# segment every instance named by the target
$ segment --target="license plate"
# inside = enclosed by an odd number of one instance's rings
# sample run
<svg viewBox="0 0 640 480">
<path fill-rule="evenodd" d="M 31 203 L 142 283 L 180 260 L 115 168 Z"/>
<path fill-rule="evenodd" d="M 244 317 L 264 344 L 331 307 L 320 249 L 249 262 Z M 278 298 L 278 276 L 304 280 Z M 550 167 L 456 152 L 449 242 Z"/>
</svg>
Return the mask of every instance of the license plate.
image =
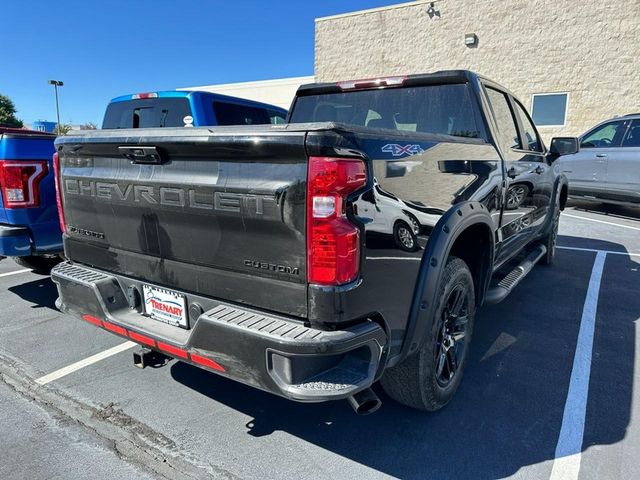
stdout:
<svg viewBox="0 0 640 480">
<path fill-rule="evenodd" d="M 143 285 L 145 311 L 150 317 L 159 321 L 184 328 L 188 328 L 188 320 L 186 306 L 186 299 L 184 295 L 168 290 L 147 285 Z"/>
</svg>

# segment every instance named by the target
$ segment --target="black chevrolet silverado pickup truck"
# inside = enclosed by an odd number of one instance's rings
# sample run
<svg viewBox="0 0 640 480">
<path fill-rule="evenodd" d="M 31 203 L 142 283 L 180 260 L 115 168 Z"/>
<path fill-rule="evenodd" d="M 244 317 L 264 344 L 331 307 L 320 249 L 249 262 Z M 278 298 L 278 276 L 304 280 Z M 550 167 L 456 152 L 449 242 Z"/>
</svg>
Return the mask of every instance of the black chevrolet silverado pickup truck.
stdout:
<svg viewBox="0 0 640 480">
<path fill-rule="evenodd" d="M 61 310 L 143 346 L 134 356 L 142 366 L 155 355 L 169 356 L 290 399 L 306 402 L 348 399 L 358 414 L 375 411 L 381 403 L 370 387 L 379 380 L 390 397 L 410 407 L 433 411 L 447 404 L 459 386 L 468 355 L 476 308 L 503 300 L 536 263 L 553 263 L 559 218 L 567 198 L 567 182 L 554 162 L 558 156 L 577 151 L 576 138 L 554 138 L 548 151 L 524 107 L 511 93 L 492 81 L 467 70 L 301 86 L 285 125 L 89 131 L 57 138 L 55 160 L 66 261 L 53 270 Z"/>
</svg>

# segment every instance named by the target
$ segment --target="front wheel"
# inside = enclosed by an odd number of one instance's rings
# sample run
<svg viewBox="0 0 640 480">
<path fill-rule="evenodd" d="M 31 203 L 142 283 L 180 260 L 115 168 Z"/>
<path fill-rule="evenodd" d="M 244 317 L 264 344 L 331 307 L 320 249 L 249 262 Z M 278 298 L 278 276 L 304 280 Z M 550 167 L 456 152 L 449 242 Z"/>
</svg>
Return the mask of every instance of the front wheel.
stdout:
<svg viewBox="0 0 640 480">
<path fill-rule="evenodd" d="M 473 278 L 467 264 L 457 257 L 450 257 L 442 275 L 436 299 L 436 306 L 434 318 L 422 345 L 418 351 L 398 365 L 387 370 L 381 379 L 381 383 L 386 393 L 399 403 L 424 411 L 435 411 L 446 405 L 453 397 L 461 381 L 468 356 L 475 313 L 475 299 Z"/>
</svg>

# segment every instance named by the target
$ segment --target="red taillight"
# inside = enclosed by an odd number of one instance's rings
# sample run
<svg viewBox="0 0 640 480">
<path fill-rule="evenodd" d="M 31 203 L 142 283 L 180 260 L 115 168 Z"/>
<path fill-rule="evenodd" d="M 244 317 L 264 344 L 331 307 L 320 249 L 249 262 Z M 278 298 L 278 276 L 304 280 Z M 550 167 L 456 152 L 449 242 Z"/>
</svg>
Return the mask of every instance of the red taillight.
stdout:
<svg viewBox="0 0 640 480">
<path fill-rule="evenodd" d="M 366 170 L 365 163 L 359 159 L 334 158 L 330 157 L 310 157 L 308 171 L 307 202 L 307 267 L 309 284 L 336 285 L 347 283 L 355 279 L 359 271 L 360 251 L 359 229 L 347 219 L 345 209 L 347 196 L 366 184 Z"/>
<path fill-rule="evenodd" d="M 5 208 L 18 208 L 39 207 L 39 187 L 40 181 L 47 175 L 47 162 L 43 161 L 28 161 L 0 160 L 0 187 L 2 194 L 3 203 Z"/>
<path fill-rule="evenodd" d="M 56 201 L 58 213 L 59 218 L 60 228 L 63 233 L 66 233 L 66 225 L 63 208 L 62 197 L 61 170 L 58 152 L 53 154 L 54 175 L 56 192 Z"/>
<path fill-rule="evenodd" d="M 337 85 L 342 90 L 352 90 L 374 88 L 379 88 L 391 86 L 401 86 L 407 78 L 407 76 L 394 76 L 396 77 L 377 78 L 348 81 L 338 82 Z"/>
<path fill-rule="evenodd" d="M 158 98 L 158 94 L 156 93 L 137 93 L 139 94 L 134 94 L 130 97 L 133 99 L 141 99 Z"/>
</svg>

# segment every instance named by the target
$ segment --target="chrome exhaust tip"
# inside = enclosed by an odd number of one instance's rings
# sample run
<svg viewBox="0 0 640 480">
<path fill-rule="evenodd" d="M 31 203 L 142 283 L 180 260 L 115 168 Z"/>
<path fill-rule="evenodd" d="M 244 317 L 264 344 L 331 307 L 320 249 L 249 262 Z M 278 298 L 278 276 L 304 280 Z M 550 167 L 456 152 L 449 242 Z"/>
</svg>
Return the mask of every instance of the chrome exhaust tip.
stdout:
<svg viewBox="0 0 640 480">
<path fill-rule="evenodd" d="M 370 387 L 357 393 L 352 396 L 348 397 L 348 401 L 351 406 L 358 415 L 367 415 L 376 412 L 381 407 L 382 403 L 378 396 L 373 391 Z"/>
</svg>

